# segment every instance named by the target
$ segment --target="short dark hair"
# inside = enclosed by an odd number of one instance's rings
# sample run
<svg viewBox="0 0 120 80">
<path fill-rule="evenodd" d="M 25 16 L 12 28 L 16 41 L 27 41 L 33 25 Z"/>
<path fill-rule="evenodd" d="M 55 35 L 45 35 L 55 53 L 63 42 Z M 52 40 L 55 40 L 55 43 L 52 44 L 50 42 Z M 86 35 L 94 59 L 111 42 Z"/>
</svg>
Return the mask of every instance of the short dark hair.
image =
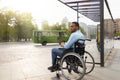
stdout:
<svg viewBox="0 0 120 80">
<path fill-rule="evenodd" d="M 79 29 L 79 23 L 77 22 L 72 22 L 72 24 L 75 24 Z"/>
</svg>

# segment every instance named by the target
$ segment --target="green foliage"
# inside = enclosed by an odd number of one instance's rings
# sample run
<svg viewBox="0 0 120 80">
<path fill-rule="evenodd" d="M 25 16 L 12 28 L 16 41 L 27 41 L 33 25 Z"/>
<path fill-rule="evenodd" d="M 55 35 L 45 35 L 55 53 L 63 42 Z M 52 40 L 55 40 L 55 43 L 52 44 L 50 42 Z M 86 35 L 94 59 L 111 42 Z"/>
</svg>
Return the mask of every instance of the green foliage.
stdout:
<svg viewBox="0 0 120 80">
<path fill-rule="evenodd" d="M 86 33 L 82 27 L 80 27 L 80 31 L 85 35 Z"/>
<path fill-rule="evenodd" d="M 114 36 L 120 36 L 120 32 L 118 32 L 114 34 L 116 35 Z"/>
<path fill-rule="evenodd" d="M 0 9 L 0 41 L 21 41 L 23 38 L 26 42 L 29 38 L 29 41 L 32 37 L 32 32 L 33 30 L 37 30 L 37 26 L 31 14 L 29 13 L 22 13 L 16 12 L 12 10 L 7 8 L 2 8 L 4 9 Z"/>
<path fill-rule="evenodd" d="M 67 42 L 69 38 L 69 36 L 63 36 L 61 39 L 61 41 L 63 41 Z"/>
<path fill-rule="evenodd" d="M 70 22 L 68 22 L 68 26 L 69 26 L 67 30 L 66 28 L 67 34 L 69 37 L 71 35 L 70 28 L 70 27 L 72 23 Z"/>
</svg>

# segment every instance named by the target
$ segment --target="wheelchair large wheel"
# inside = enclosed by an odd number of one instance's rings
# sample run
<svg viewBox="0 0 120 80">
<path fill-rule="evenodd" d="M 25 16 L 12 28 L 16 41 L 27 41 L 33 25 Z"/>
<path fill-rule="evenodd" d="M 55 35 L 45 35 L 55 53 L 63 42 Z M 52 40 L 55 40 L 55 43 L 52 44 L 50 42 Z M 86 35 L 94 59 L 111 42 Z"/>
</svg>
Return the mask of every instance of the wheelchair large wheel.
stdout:
<svg viewBox="0 0 120 80">
<path fill-rule="evenodd" d="M 95 62 L 93 57 L 89 52 L 85 51 L 84 53 L 84 57 L 83 57 L 86 67 L 86 74 L 91 73 L 93 70 L 95 66 Z"/>
<path fill-rule="evenodd" d="M 80 55 L 76 54 L 78 53 L 71 52 L 66 54 L 62 57 L 61 62 L 61 71 L 63 76 L 68 80 L 81 80 L 85 74 L 86 68 L 85 64 L 83 60 Z"/>
</svg>

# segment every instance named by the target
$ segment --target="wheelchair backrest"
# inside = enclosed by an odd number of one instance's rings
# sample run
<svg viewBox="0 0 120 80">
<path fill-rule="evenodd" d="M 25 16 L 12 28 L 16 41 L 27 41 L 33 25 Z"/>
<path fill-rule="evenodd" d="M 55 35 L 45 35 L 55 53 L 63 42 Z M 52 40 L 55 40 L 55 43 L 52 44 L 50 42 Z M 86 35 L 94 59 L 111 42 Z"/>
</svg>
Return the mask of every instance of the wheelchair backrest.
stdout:
<svg viewBox="0 0 120 80">
<path fill-rule="evenodd" d="M 85 48 L 85 44 L 84 43 L 80 43 L 77 41 L 76 43 L 75 41 L 74 48 L 76 49 L 74 49 L 76 53 L 79 53 L 80 55 L 84 55 Z"/>
</svg>

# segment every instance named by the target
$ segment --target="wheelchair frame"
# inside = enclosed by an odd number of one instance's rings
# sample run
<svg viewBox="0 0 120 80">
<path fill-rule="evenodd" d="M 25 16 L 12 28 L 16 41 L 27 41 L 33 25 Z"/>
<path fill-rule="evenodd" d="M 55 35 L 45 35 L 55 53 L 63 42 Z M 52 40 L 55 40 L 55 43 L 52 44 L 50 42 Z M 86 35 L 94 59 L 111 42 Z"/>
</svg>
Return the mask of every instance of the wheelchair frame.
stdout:
<svg viewBox="0 0 120 80">
<path fill-rule="evenodd" d="M 85 46 L 83 43 L 82 45 L 78 43 L 79 40 L 86 41 L 84 40 L 90 41 L 92 40 L 88 39 L 85 39 L 85 40 L 80 39 L 76 41 L 78 42 L 75 43 L 75 50 L 68 49 L 64 51 L 64 52 L 61 58 L 57 56 L 56 62 L 56 66 L 57 64 L 58 66 L 56 69 L 56 74 L 57 78 L 60 78 L 60 74 L 59 71 L 61 71 L 64 77 L 68 80 L 71 80 L 67 77 L 66 77 L 63 71 L 62 66 L 64 59 L 68 56 L 72 56 L 76 57 L 81 61 L 83 72 L 82 71 L 81 75 L 77 80 L 81 80 L 84 76 L 84 75 L 92 72 L 94 68 L 95 64 L 94 58 L 93 57 L 89 52 L 85 51 Z M 86 62 L 86 59 L 87 57 L 83 55 L 88 54 L 89 56 L 92 60 L 92 62 Z M 87 71 L 86 63 L 87 64 L 88 63 L 92 64 L 92 66 L 90 70 L 91 71 Z M 70 74 L 70 69 L 67 68 L 65 68 L 69 70 L 68 71 Z M 73 60 L 72 57 L 71 59 Z M 77 79 L 73 79 L 75 80 Z M 73 54 L 74 53 L 76 54 Z M 66 62 L 67 64 L 67 61 Z M 67 65 L 68 67 L 68 64 Z"/>
</svg>

